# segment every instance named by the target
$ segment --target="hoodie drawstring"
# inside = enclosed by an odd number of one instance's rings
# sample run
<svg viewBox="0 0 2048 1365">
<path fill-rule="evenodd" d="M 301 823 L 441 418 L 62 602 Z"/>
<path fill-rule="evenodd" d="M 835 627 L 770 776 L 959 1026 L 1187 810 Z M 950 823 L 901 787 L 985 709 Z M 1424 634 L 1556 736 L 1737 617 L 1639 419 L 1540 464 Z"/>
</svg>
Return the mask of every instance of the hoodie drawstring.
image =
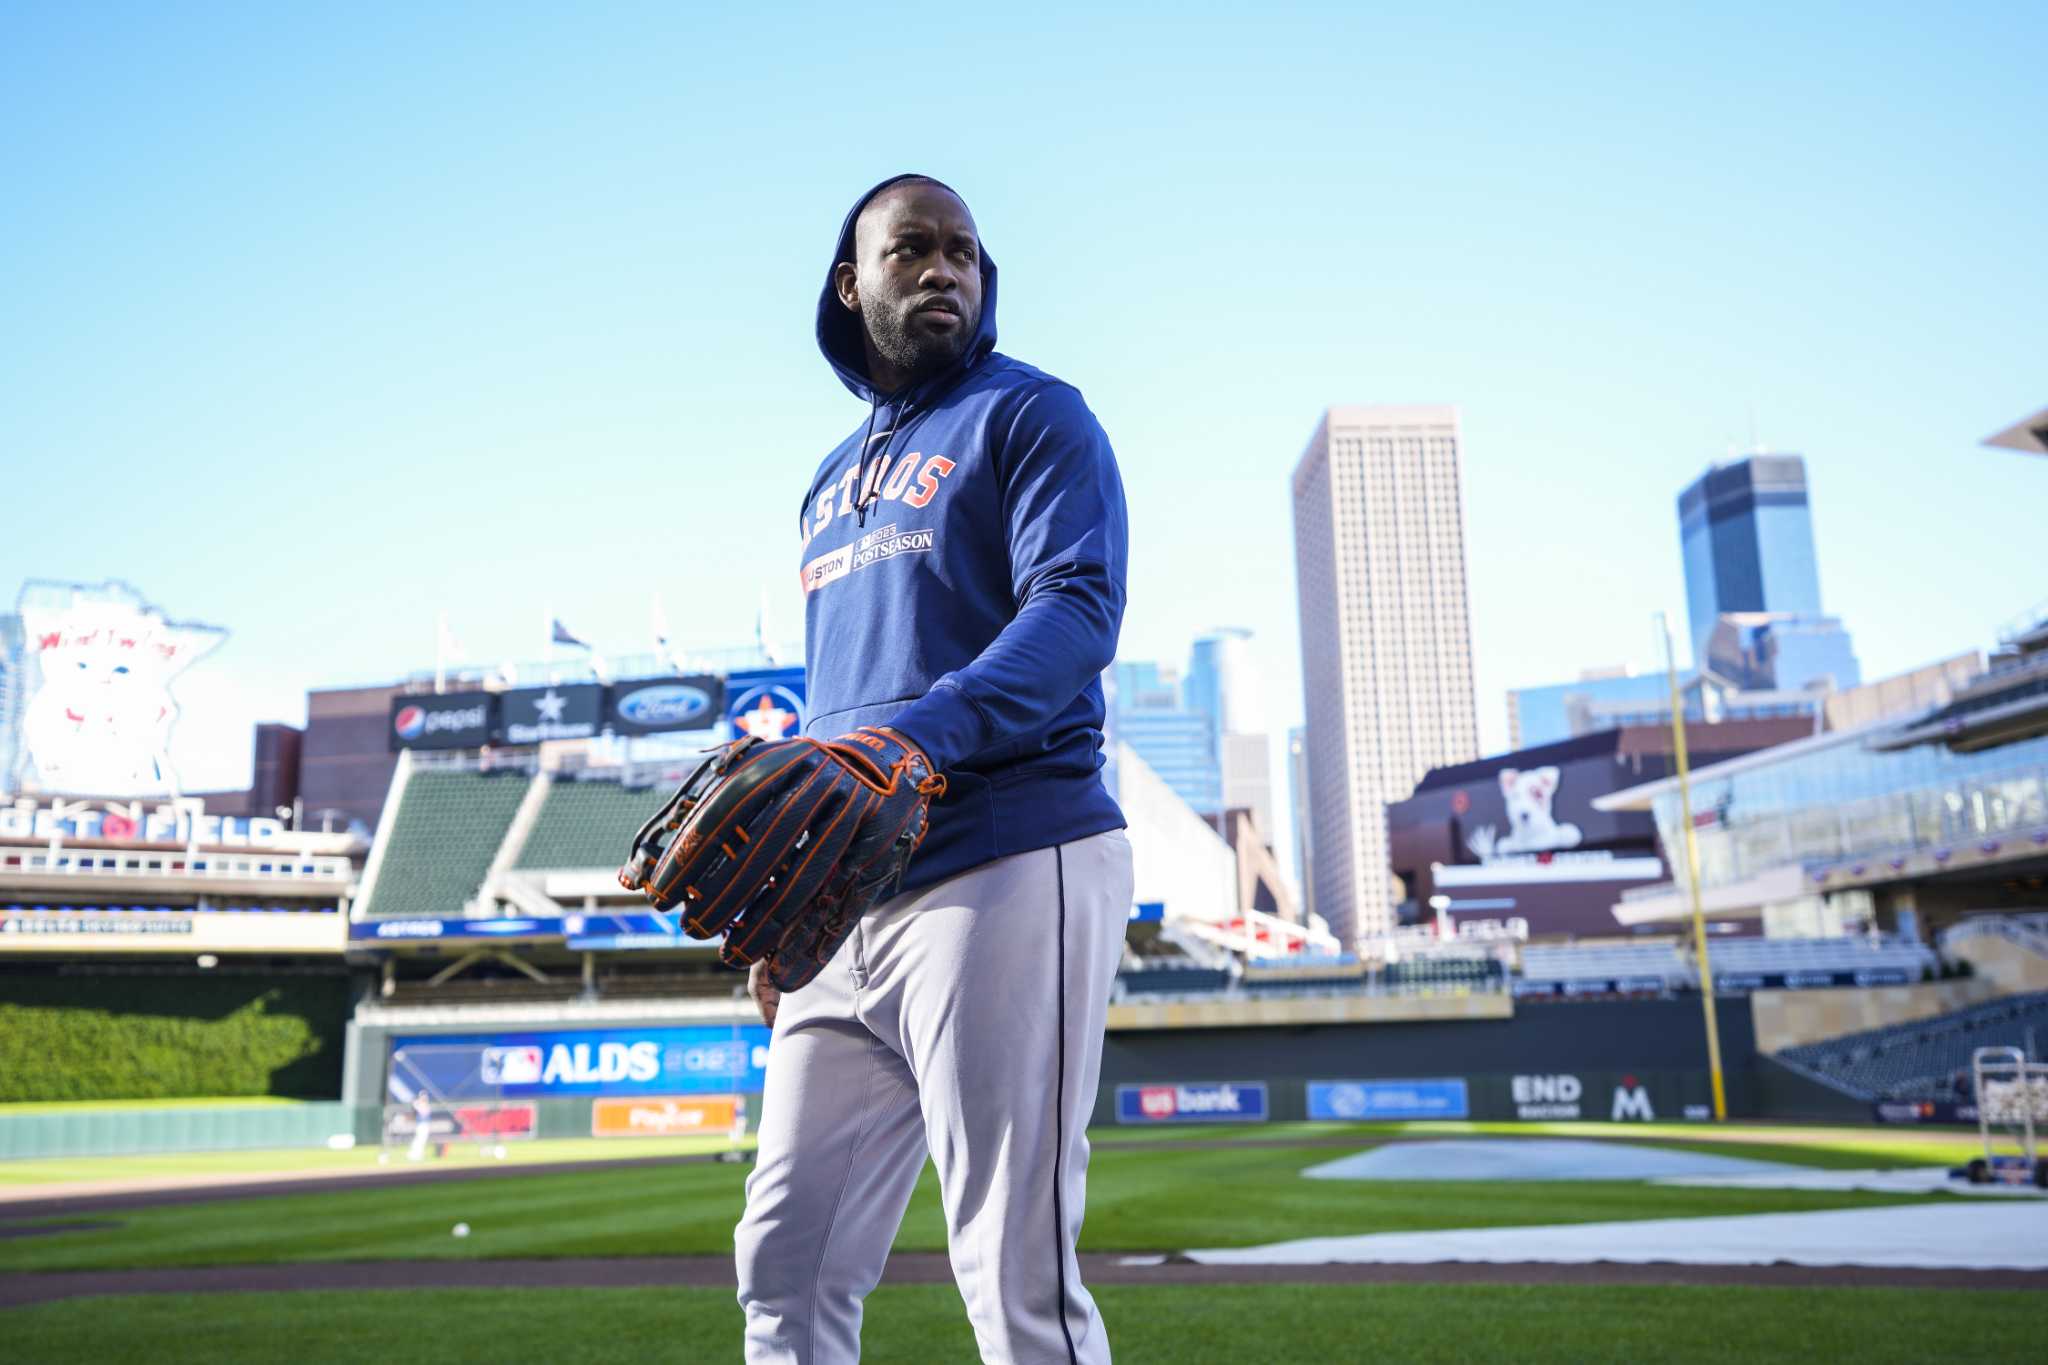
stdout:
<svg viewBox="0 0 2048 1365">
<path fill-rule="evenodd" d="M 865 496 L 866 489 L 868 457 L 873 438 L 873 431 L 880 404 L 880 397 L 871 397 L 870 415 L 865 429 L 857 466 L 858 472 L 856 481 L 857 492 L 860 496 L 857 506 L 857 525 L 864 528 L 868 500 Z"/>
<path fill-rule="evenodd" d="M 867 472 L 869 456 L 868 448 L 872 441 L 875 414 L 879 409 L 879 401 L 872 406 L 856 478 L 856 498 L 857 526 L 864 528 L 866 510 L 880 499 L 880 482 L 898 436 L 902 436 L 907 447 L 917 428 L 935 407 L 937 397 L 952 386 L 948 385 L 943 389 L 936 389 L 929 395 L 919 395 L 915 387 L 906 391 L 891 426 L 883 435 L 884 444 L 875 462 L 880 466 L 874 488 L 870 487 Z M 932 401 L 918 403 L 919 397 L 929 397 Z"/>
</svg>

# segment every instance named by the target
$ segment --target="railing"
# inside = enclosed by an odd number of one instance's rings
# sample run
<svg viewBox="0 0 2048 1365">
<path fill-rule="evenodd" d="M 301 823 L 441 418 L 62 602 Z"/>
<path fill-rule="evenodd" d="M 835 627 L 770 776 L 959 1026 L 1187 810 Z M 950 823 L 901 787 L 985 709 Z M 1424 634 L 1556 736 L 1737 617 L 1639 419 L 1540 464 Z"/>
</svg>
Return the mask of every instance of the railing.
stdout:
<svg viewBox="0 0 2048 1365">
<path fill-rule="evenodd" d="M 2002 644 L 2010 644 L 2048 624 L 2048 598 L 2001 624 L 1996 631 L 1996 637 Z"/>
<path fill-rule="evenodd" d="M 1168 1004 L 1333 998 L 1374 997 L 1493 996 L 1507 994 L 1510 986 L 1506 977 L 1493 977 L 1435 981 L 1387 982 L 1374 974 L 1349 980 L 1266 985 L 1247 990 L 1240 981 L 1210 990 L 1129 990 L 1120 976 L 1112 988 L 1112 1001 L 1122 1004 Z"/>
<path fill-rule="evenodd" d="M 1945 953 L 1956 943 L 1975 938 L 1998 937 L 2048 959 L 2048 932 L 2018 918 L 2002 916 L 1980 916 L 1964 920 L 1942 932 L 1938 944 Z"/>
<path fill-rule="evenodd" d="M 191 878 L 199 880 L 253 880 L 347 882 L 355 875 L 349 858 L 339 856 L 303 855 L 148 853 L 130 851 L 10 849 L 0 852 L 0 873 L 137 878 Z"/>
</svg>

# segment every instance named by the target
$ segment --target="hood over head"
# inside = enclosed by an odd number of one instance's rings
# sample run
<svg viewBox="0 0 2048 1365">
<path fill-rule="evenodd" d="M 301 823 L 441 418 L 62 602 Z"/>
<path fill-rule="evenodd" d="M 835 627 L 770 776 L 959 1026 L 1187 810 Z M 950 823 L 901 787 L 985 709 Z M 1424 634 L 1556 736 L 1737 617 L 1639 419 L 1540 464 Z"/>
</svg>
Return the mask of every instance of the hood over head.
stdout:
<svg viewBox="0 0 2048 1365">
<path fill-rule="evenodd" d="M 816 314 L 816 336 L 821 351 L 842 382 L 854 394 L 872 404 L 887 396 L 876 392 L 867 375 L 862 319 L 839 302 L 836 286 L 836 265 L 855 259 L 854 236 L 857 219 L 866 206 L 881 192 L 905 180 L 923 180 L 958 194 L 933 177 L 909 172 L 887 178 L 864 193 L 846 214 L 827 271 Z M 978 256 L 983 295 L 977 331 L 954 364 L 940 380 L 951 378 L 971 368 L 994 349 L 996 338 L 997 269 L 983 244 Z"/>
</svg>

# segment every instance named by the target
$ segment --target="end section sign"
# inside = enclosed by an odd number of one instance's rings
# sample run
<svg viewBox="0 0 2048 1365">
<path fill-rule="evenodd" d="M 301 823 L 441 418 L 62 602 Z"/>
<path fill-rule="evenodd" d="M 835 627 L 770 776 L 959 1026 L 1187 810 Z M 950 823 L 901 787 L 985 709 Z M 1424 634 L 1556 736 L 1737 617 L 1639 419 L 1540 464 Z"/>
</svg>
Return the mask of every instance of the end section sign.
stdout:
<svg viewBox="0 0 2048 1365">
<path fill-rule="evenodd" d="M 1267 1088 L 1264 1083 L 1213 1082 L 1185 1084 L 1134 1084 L 1117 1087 L 1117 1121 L 1122 1124 L 1265 1121 L 1268 1117 Z"/>
<path fill-rule="evenodd" d="M 1410 1080 L 1310 1081 L 1307 1085 L 1307 1109 L 1310 1120 L 1395 1120 L 1462 1119 L 1469 1116 L 1467 1085 L 1463 1078 Z"/>
</svg>

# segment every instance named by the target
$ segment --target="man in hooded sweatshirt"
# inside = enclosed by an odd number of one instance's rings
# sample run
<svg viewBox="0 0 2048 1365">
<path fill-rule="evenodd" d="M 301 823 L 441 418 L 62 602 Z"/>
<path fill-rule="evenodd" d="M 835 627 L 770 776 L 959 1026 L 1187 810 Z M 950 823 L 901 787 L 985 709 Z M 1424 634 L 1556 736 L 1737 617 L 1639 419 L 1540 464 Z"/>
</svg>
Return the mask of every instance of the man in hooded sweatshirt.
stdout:
<svg viewBox="0 0 2048 1365">
<path fill-rule="evenodd" d="M 984 1361 L 1108 1363 L 1108 1337 L 1075 1261 L 1105 1016 L 1133 891 L 1124 817 L 1100 777 L 1104 700 L 1098 676 L 1113 659 L 1125 600 L 1126 509 L 1109 440 L 1074 387 L 994 350 L 997 274 L 963 200 L 932 178 L 900 175 L 865 193 L 844 219 L 818 308 L 817 339 L 834 372 L 870 412 L 821 463 L 799 510 L 810 734 L 823 739 L 879 725 L 920 749 L 947 784 L 899 893 L 870 911 L 817 979 L 779 998 L 756 968 L 749 986 L 774 1030 L 758 1142 L 736 1246 L 748 1361 L 827 1365 L 858 1360 L 863 1299 L 876 1284 L 927 1152 L 938 1170 L 953 1270 Z"/>
</svg>

